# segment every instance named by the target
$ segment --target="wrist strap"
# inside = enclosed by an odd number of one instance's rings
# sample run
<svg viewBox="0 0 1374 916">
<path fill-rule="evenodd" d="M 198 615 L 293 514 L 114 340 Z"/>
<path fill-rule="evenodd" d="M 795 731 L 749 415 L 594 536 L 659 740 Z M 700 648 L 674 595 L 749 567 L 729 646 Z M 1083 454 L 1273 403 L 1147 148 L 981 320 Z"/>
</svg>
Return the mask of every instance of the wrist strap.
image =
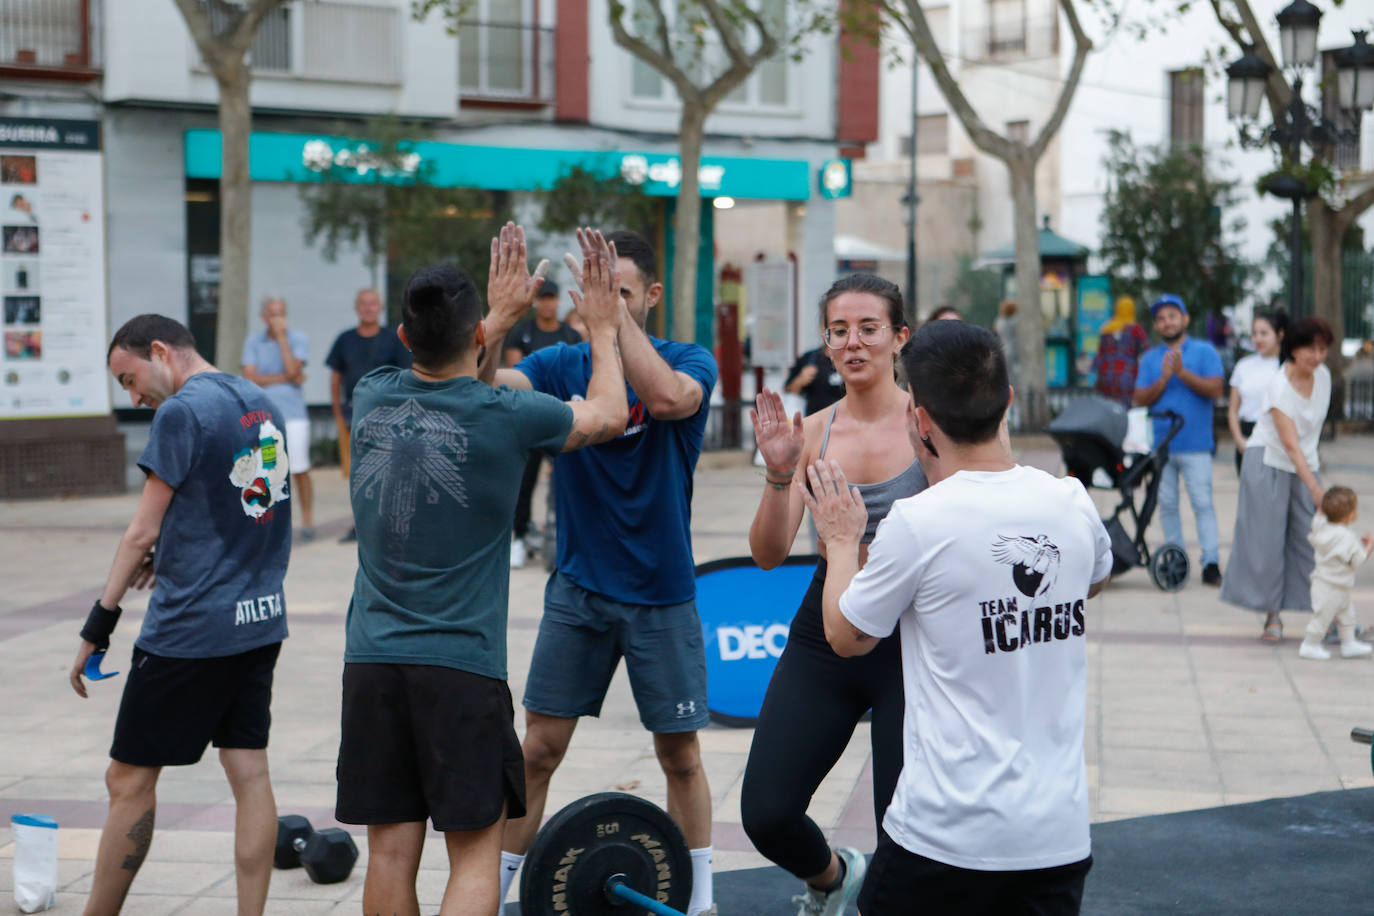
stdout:
<svg viewBox="0 0 1374 916">
<path fill-rule="evenodd" d="M 97 651 L 107 651 L 109 644 L 109 637 L 116 625 L 122 612 L 122 608 L 118 606 L 113 610 L 106 610 L 97 598 L 80 633 L 82 639 L 95 645 Z"/>
</svg>

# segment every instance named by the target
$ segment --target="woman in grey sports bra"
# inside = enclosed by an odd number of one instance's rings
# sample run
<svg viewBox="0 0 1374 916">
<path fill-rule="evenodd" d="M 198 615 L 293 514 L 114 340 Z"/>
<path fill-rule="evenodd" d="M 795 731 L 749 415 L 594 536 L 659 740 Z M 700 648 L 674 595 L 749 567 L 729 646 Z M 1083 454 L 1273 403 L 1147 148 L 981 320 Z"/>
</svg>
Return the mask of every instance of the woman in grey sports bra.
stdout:
<svg viewBox="0 0 1374 916">
<path fill-rule="evenodd" d="M 804 881 L 804 892 L 795 899 L 801 916 L 842 912 L 861 886 L 866 861 L 858 849 L 831 850 L 819 827 L 805 815 L 813 794 L 845 749 L 859 720 L 871 709 L 875 820 L 879 828 L 902 766 L 903 691 L 898 636 L 886 640 L 858 663 L 838 657 L 826 642 L 820 609 L 826 564 L 823 559 L 799 608 L 761 708 L 743 782 L 741 807 L 743 826 L 760 853 Z M 754 562 L 766 569 L 779 565 L 791 550 L 804 514 L 801 490 L 806 466 L 824 456 L 840 463 L 849 481 L 870 481 L 858 485 L 868 511 L 867 544 L 894 501 L 925 489 L 926 479 L 914 456 L 908 431 L 909 396 L 894 382 L 894 362 L 909 336 L 900 291 L 892 283 L 869 275 L 852 275 L 837 281 L 820 301 L 824 343 L 846 386 L 846 395 L 827 412 L 787 419 L 779 395 L 766 389 L 757 397 L 753 416 L 756 438 L 767 467 L 760 503 L 749 535 Z"/>
</svg>

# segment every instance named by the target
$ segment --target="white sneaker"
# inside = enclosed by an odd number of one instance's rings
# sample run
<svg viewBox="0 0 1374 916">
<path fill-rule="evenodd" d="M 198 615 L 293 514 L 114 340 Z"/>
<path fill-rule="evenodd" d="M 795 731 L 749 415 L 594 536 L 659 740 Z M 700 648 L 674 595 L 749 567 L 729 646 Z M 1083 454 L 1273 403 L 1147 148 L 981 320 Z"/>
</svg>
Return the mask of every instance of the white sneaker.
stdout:
<svg viewBox="0 0 1374 916">
<path fill-rule="evenodd" d="M 836 854 L 844 863 L 847 872 L 840 887 L 829 894 L 807 886 L 804 893 L 793 898 L 792 903 L 800 905 L 797 916 L 843 916 L 849 904 L 856 898 L 863 883 L 867 863 L 862 853 L 854 848 L 845 847 L 835 850 Z"/>
<path fill-rule="evenodd" d="M 1340 648 L 1341 654 L 1343 658 L 1355 658 L 1368 656 L 1374 653 L 1374 647 L 1367 643 L 1353 638 L 1341 643 Z"/>
<path fill-rule="evenodd" d="M 1300 658 L 1311 660 L 1328 660 L 1332 657 L 1330 652 L 1324 648 L 1320 643 L 1309 638 L 1305 638 L 1300 645 L 1298 652 Z"/>
<path fill-rule="evenodd" d="M 511 551 L 510 564 L 511 568 L 516 569 L 523 568 L 526 560 L 526 548 L 522 539 L 514 539 L 511 544 Z"/>
</svg>

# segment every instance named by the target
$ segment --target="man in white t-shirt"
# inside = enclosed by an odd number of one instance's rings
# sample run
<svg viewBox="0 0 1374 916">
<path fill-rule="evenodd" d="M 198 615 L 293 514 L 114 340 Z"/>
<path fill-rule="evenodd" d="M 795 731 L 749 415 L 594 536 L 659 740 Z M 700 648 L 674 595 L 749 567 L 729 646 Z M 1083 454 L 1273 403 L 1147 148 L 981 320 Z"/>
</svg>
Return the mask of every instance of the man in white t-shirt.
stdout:
<svg viewBox="0 0 1374 916">
<path fill-rule="evenodd" d="M 832 461 L 811 465 L 806 499 L 829 551 L 823 610 L 827 639 L 841 657 L 866 653 L 900 625 L 906 704 L 903 769 L 858 904 L 863 916 L 904 913 L 919 899 L 922 913 L 1077 913 L 1090 860 L 1088 792 L 1083 747 L 1085 708 L 1085 603 L 1106 583 L 1112 564 L 1108 534 L 1082 484 L 1015 464 L 1000 430 L 1011 395 L 1001 343 L 991 331 L 963 322 L 932 322 L 916 332 L 902 355 L 914 400 L 908 428 L 932 486 L 920 494 L 897 501 L 878 529 L 861 572 L 857 552 L 866 516 L 861 498 Z"/>
</svg>

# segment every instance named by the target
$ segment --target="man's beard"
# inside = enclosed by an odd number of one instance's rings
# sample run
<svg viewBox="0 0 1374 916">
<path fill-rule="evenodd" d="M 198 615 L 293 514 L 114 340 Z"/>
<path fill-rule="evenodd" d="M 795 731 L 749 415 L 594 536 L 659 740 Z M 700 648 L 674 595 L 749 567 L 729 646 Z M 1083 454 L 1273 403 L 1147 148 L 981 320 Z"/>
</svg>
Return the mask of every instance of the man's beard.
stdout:
<svg viewBox="0 0 1374 916">
<path fill-rule="evenodd" d="M 1171 345 L 1176 343 L 1184 337 L 1186 332 L 1184 331 L 1180 331 L 1172 336 L 1161 334 L 1161 336 L 1165 343 Z"/>
</svg>

